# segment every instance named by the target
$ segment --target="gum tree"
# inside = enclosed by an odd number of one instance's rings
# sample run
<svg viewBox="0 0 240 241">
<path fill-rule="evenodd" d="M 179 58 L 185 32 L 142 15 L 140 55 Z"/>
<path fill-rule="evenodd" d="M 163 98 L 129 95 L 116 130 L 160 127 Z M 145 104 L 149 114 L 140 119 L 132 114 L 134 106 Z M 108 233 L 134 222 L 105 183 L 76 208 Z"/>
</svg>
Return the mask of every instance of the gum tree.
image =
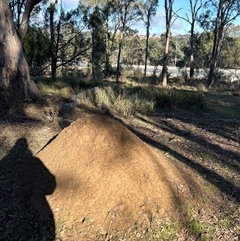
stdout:
<svg viewBox="0 0 240 241">
<path fill-rule="evenodd" d="M 156 14 L 158 4 L 158 0 L 142 0 L 144 1 L 140 3 L 142 14 L 142 18 L 146 28 L 146 38 L 145 53 L 144 70 L 144 77 L 146 78 L 147 63 L 149 52 L 149 40 L 150 30 L 150 26 L 153 16 L 157 15 Z"/>
<path fill-rule="evenodd" d="M 205 3 L 205 8 L 208 9 L 201 17 L 201 22 L 202 26 L 209 29 L 209 28 L 213 31 L 214 37 L 213 45 L 209 69 L 208 80 L 208 86 L 210 87 L 214 84 L 215 80 L 215 74 L 217 66 L 218 57 L 219 57 L 223 41 L 225 36 L 226 30 L 230 27 L 232 23 L 240 14 L 240 2 L 237 0 L 210 0 Z"/>
<path fill-rule="evenodd" d="M 116 18 L 118 25 L 119 35 L 118 44 L 117 65 L 117 73 L 116 84 L 120 83 L 119 82 L 120 72 L 120 64 L 121 54 L 123 46 L 124 40 L 124 36 L 127 32 L 131 32 L 131 28 L 130 27 L 140 19 L 141 15 L 138 4 L 136 0 L 117 0 L 116 2 L 117 10 L 116 14 Z"/>
<path fill-rule="evenodd" d="M 164 4 L 165 12 L 165 24 L 166 28 L 165 39 L 165 48 L 163 58 L 162 70 L 161 75 L 162 84 L 164 87 L 167 86 L 168 69 L 169 53 L 169 46 L 170 42 L 171 28 L 173 21 L 173 14 L 174 16 L 173 10 L 173 6 L 174 0 L 165 0 Z"/>
<path fill-rule="evenodd" d="M 194 60 L 194 49 L 195 27 L 198 16 L 199 11 L 202 9 L 203 5 L 202 0 L 189 0 L 189 4 L 190 10 L 189 8 L 190 14 L 190 16 L 186 14 L 186 17 L 178 16 L 180 18 L 184 20 L 189 23 L 191 28 L 190 31 L 190 82 L 192 82 L 193 81 L 195 65 Z"/>
<path fill-rule="evenodd" d="M 37 98 L 40 94 L 36 86 L 30 77 L 29 67 L 26 60 L 22 46 L 22 41 L 27 31 L 29 20 L 30 15 L 35 5 L 36 5 L 42 0 L 28 0 L 26 4 L 25 10 L 22 16 L 22 20 L 19 26 L 18 30 L 15 28 L 9 4 L 7 0 L 1 0 L 0 3 L 0 102 L 1 106 L 9 107 L 14 103 L 12 102 L 17 102 L 31 98 Z"/>
</svg>

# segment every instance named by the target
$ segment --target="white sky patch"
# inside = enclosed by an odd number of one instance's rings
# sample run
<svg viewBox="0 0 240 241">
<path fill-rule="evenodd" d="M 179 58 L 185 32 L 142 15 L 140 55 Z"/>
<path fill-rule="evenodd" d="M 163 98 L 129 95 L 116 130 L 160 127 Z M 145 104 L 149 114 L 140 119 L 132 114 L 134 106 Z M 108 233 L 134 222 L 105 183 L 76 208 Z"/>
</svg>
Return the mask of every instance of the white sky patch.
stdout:
<svg viewBox="0 0 240 241">
<path fill-rule="evenodd" d="M 153 18 L 153 20 L 151 24 L 151 25 L 153 28 L 158 27 L 165 28 L 165 13 L 164 9 L 158 9 L 157 13 L 156 14 Z"/>
<path fill-rule="evenodd" d="M 184 32 L 189 31 L 185 29 L 183 25 L 183 22 L 181 22 L 185 20 L 176 19 L 173 24 L 171 30 L 172 28 L 172 33 L 173 35 L 182 34 Z"/>
<path fill-rule="evenodd" d="M 76 8 L 78 5 L 79 1 L 77 0 L 62 0 L 63 7 L 66 7 L 67 9 L 70 8 Z M 61 0 L 59 0 L 58 3 L 59 5 L 61 2 Z"/>
<path fill-rule="evenodd" d="M 152 21 L 151 26 L 152 29 L 151 34 L 155 33 L 156 35 L 160 35 L 166 31 L 166 24 L 165 15 L 165 11 L 162 7 L 161 9 L 158 9 L 158 10 Z M 179 18 L 177 18 L 173 23 L 173 24 L 171 27 L 171 31 L 173 35 L 183 34 L 187 33 L 188 30 L 189 32 L 189 27 L 187 23 L 183 20 Z"/>
</svg>

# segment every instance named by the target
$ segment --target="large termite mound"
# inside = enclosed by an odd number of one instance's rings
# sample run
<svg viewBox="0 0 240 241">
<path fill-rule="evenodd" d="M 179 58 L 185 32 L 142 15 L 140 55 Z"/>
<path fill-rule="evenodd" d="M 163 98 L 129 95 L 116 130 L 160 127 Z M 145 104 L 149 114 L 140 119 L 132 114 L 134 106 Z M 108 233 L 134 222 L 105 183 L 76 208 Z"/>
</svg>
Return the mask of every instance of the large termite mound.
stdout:
<svg viewBox="0 0 240 241">
<path fill-rule="evenodd" d="M 64 227 L 71 229 L 75 227 L 81 228 L 81 225 L 91 224 L 95 227 L 105 229 L 114 228 L 120 230 L 127 228 L 135 222 L 147 218 L 150 224 L 152 216 L 157 209 L 158 215 L 163 215 L 174 210 L 176 205 L 181 197 L 181 190 L 188 190 L 188 184 L 176 167 L 160 152 L 156 152 L 118 121 L 102 116 L 93 116 L 78 119 L 65 129 L 48 145 L 40 152 L 37 155 L 56 178 L 57 187 L 52 195 L 48 196 L 48 201 L 54 213 L 56 224 L 61 220 L 66 222 Z"/>
</svg>

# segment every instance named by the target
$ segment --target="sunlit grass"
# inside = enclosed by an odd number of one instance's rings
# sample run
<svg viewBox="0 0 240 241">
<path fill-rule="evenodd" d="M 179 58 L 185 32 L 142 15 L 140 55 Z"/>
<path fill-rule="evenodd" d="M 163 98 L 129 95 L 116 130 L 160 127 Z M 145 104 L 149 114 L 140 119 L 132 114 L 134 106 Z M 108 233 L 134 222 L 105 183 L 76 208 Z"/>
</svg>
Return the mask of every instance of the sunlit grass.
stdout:
<svg viewBox="0 0 240 241">
<path fill-rule="evenodd" d="M 154 102 L 145 98 L 143 98 L 137 94 L 133 94 L 129 93 L 125 90 L 117 92 L 113 90 L 110 86 L 106 88 L 100 88 L 96 93 L 96 95 L 94 99 L 95 103 L 95 105 L 101 108 L 105 108 L 112 112 L 116 112 L 124 116 L 129 116 L 134 114 L 137 112 L 143 113 L 145 114 L 150 112 L 153 111 L 154 107 Z"/>
<path fill-rule="evenodd" d="M 213 93 L 207 88 L 204 82 L 197 81 L 197 87 L 195 87 L 190 90 L 186 90 L 186 88 L 179 86 L 175 89 L 170 83 L 168 88 L 164 88 L 159 85 L 151 84 L 148 82 L 148 78 L 144 80 L 142 74 L 138 71 L 126 70 L 121 77 L 120 86 L 116 89 L 112 88 L 114 85 L 114 79 L 106 79 L 101 82 L 95 82 L 88 78 L 83 78 L 79 79 L 75 78 L 58 78 L 55 82 L 48 78 L 37 80 L 37 84 L 40 90 L 44 94 L 49 94 L 59 99 L 62 97 L 67 98 L 70 96 L 92 88 L 97 86 L 101 89 L 96 93 L 86 96 L 82 102 L 86 105 L 90 105 L 102 109 L 118 113 L 125 116 L 133 115 L 136 113 L 146 114 L 163 109 L 168 109 L 211 113 L 220 117 L 234 118 L 238 114 L 232 107 L 237 104 L 240 100 L 237 93 L 238 89 L 234 83 L 234 92 L 225 96 L 223 95 L 219 96 L 215 88 Z M 228 107 L 220 104 L 225 101 Z M 217 104 L 218 108 L 215 107 Z M 221 103 L 217 102 L 222 101 Z"/>
<path fill-rule="evenodd" d="M 40 83 L 38 84 L 38 88 L 39 88 L 42 94 L 50 94 L 56 97 L 57 98 L 64 97 L 68 97 L 73 94 L 74 94 L 74 92 L 73 88 L 72 88 L 66 84 L 65 84 L 62 82 L 56 82 L 51 85 L 48 85 L 44 83 Z"/>
</svg>

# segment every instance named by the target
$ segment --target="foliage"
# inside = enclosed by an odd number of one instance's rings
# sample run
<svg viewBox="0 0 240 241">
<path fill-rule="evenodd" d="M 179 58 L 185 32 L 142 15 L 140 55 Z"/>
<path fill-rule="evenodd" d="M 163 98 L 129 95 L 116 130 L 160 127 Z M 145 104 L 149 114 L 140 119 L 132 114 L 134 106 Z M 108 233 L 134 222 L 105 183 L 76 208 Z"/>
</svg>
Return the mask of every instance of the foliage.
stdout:
<svg viewBox="0 0 240 241">
<path fill-rule="evenodd" d="M 26 35 L 23 42 L 23 45 L 28 63 L 31 67 L 31 70 L 32 74 L 37 75 L 41 74 L 41 73 L 44 68 L 48 63 L 50 56 L 50 41 L 48 37 L 49 37 L 46 29 L 33 25 L 31 26 L 30 26 Z"/>
<path fill-rule="evenodd" d="M 122 59 L 122 64 L 129 65 L 142 65 L 143 63 L 143 59 L 144 47 L 143 42 L 142 42 L 140 37 L 136 34 L 134 35 L 129 37 L 125 42 L 123 46 L 124 46 L 123 56 Z"/>
<path fill-rule="evenodd" d="M 156 108 L 168 108 L 188 110 L 207 110 L 208 108 L 207 103 L 203 95 L 189 91 L 184 90 L 180 90 L 172 88 L 172 89 L 167 88 L 163 88 L 158 90 L 157 90 L 155 94 L 156 104 Z"/>
<path fill-rule="evenodd" d="M 141 3 L 125 0 L 120 0 L 115 2 L 111 1 L 101 1 L 95 6 L 92 1 L 84 2 L 80 2 L 76 9 L 68 10 L 64 9 L 60 3 L 56 9 L 54 20 L 54 38 L 56 57 L 56 63 L 57 73 L 63 75 L 66 68 L 77 66 L 83 62 L 90 65 L 93 68 L 91 73 L 94 77 L 94 67 L 98 73 L 94 79 L 99 79 L 102 75 L 109 76 L 113 74 L 119 77 L 121 68 L 120 64 L 131 65 L 147 64 L 158 66 L 163 64 L 164 49 L 166 44 L 165 32 L 162 36 L 149 36 L 148 43 L 148 47 L 146 47 L 147 36 L 142 36 L 137 33 L 134 28 L 136 22 L 142 21 L 146 28 L 151 22 L 156 12 L 156 7 L 159 1 L 141 1 Z M 30 23 L 30 27 L 24 42 L 24 47 L 28 62 L 31 68 L 32 74 L 39 74 L 40 70 L 46 68 L 50 63 L 50 49 L 49 17 L 46 1 L 42 1 L 42 4 L 36 6 Z M 194 65 L 197 69 L 202 68 L 208 68 L 211 62 L 211 56 L 214 43 L 214 30 L 213 25 L 216 18 L 210 7 L 218 8 L 216 1 L 210 0 L 205 6 L 200 5 L 195 10 L 197 15 L 199 10 L 207 10 L 200 17 L 194 16 L 205 30 L 201 33 L 194 33 L 193 39 Z M 218 67 L 225 68 L 237 68 L 239 65 L 240 42 L 237 33 L 237 28 L 231 27 L 228 32 L 225 28 L 225 37 L 222 42 L 220 54 L 217 60 Z M 191 47 L 188 35 L 171 36 L 171 40 L 169 45 L 168 60 L 170 66 L 176 66 L 186 67 L 190 66 Z M 19 1 L 10 0 L 10 4 L 16 24 L 19 25 L 26 0 L 21 0 L 22 6 Z M 38 20 L 35 16 L 42 16 L 45 18 L 45 26 L 39 25 Z M 178 16 L 186 21 L 191 22 L 190 17 Z M 230 27 L 231 19 L 226 17 L 226 21 Z M 233 4 L 230 13 L 234 13 L 235 5 Z M 119 60 L 119 66 L 116 71 L 113 66 L 117 66 Z M 191 0 L 192 7 L 196 7 Z M 195 4 L 199 2 L 195 0 Z"/>
<path fill-rule="evenodd" d="M 209 66 L 210 62 L 211 51 L 213 44 L 213 33 L 211 32 L 203 32 L 203 33 L 199 35 L 195 35 L 194 41 L 195 41 L 194 49 L 195 53 L 198 53 L 195 56 L 195 64 L 197 68 L 206 68 Z"/>
<path fill-rule="evenodd" d="M 205 2 L 205 8 L 207 9 L 204 14 L 201 15 L 200 20 L 201 26 L 212 30 L 214 38 L 209 69 L 208 82 L 209 88 L 213 85 L 215 81 L 214 77 L 217 65 L 218 57 L 219 57 L 225 36 L 226 31 L 234 20 L 240 15 L 239 9 L 240 5 L 239 1 L 232 0 L 228 1 L 224 0 L 215 1 L 217 0 L 213 0 Z"/>
<path fill-rule="evenodd" d="M 156 66 L 162 64 L 162 58 L 164 50 L 163 42 L 162 39 L 160 39 L 156 37 L 153 37 L 149 39 L 149 58 L 150 64 Z"/>
<path fill-rule="evenodd" d="M 224 69 L 225 68 L 236 68 L 239 66 L 240 60 L 240 37 L 232 37 L 228 36 L 226 37 L 225 37 L 222 48 L 222 50 L 219 57 L 219 67 Z"/>
<path fill-rule="evenodd" d="M 106 60 L 105 61 L 106 51 L 106 45 L 105 38 L 106 34 L 104 26 L 105 25 L 103 15 L 100 8 L 96 5 L 94 8 L 93 12 L 90 14 L 88 22 L 91 30 L 92 38 L 92 53 L 91 57 L 92 69 L 93 78 L 94 80 L 101 79 L 101 74 L 102 70 L 101 66 L 103 65 Z"/>
<path fill-rule="evenodd" d="M 142 17 L 144 24 L 146 28 L 146 40 L 145 47 L 144 66 L 144 77 L 146 78 L 147 67 L 147 63 L 149 54 L 149 44 L 150 26 L 152 18 L 156 15 L 156 13 L 158 4 L 158 0 L 148 0 L 140 2 L 140 8 L 142 13 Z"/>
</svg>

